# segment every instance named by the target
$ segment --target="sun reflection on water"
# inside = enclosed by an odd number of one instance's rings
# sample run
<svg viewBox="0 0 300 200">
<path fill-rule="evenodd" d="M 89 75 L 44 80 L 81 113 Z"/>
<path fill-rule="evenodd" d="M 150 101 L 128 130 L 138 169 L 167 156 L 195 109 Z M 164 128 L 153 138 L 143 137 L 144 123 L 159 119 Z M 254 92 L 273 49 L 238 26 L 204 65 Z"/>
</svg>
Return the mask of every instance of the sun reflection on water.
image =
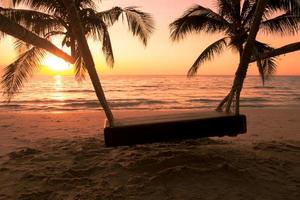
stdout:
<svg viewBox="0 0 300 200">
<path fill-rule="evenodd" d="M 64 101 L 65 99 L 65 97 L 63 93 L 61 92 L 63 87 L 63 80 L 62 76 L 58 75 L 54 76 L 54 89 L 55 91 L 52 95 L 52 99 L 60 101 Z"/>
</svg>

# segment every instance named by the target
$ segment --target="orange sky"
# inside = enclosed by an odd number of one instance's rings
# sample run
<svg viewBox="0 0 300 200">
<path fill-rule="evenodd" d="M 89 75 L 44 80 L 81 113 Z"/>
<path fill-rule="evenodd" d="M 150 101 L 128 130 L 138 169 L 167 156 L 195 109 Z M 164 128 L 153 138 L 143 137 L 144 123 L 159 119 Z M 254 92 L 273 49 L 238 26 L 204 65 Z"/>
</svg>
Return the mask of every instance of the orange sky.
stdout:
<svg viewBox="0 0 300 200">
<path fill-rule="evenodd" d="M 218 39 L 221 35 L 194 34 L 179 42 L 172 42 L 169 38 L 169 31 L 168 26 L 175 18 L 180 17 L 184 10 L 196 3 L 213 8 L 213 1 L 202 0 L 127 0 L 102 0 L 102 4 L 99 4 L 99 9 L 108 9 L 114 6 L 138 6 L 144 11 L 152 13 L 156 24 L 156 29 L 149 42 L 146 49 L 137 38 L 133 38 L 129 32 L 125 24 L 121 21 L 110 29 L 111 38 L 116 62 L 113 69 L 107 67 L 101 52 L 101 43 L 89 42 L 94 55 L 95 60 L 99 70 L 103 74 L 149 74 L 153 75 L 174 74 L 180 74 L 185 75 L 187 71 L 194 61 L 207 45 Z M 221 56 L 202 66 L 198 73 L 202 75 L 233 75 L 238 63 L 238 58 L 237 54 L 228 49 Z M 300 75 L 300 52 L 297 52 L 281 57 L 279 61 L 277 75 Z M 11 39 L 4 39 L 0 44 L 0 68 L 13 61 L 15 54 Z M 269 36 L 259 35 L 260 40 L 278 47 L 287 43 L 295 42 L 300 40 L 300 36 L 287 37 L 283 39 L 280 35 Z M 257 74 L 256 66 L 250 67 L 249 74 Z"/>
</svg>

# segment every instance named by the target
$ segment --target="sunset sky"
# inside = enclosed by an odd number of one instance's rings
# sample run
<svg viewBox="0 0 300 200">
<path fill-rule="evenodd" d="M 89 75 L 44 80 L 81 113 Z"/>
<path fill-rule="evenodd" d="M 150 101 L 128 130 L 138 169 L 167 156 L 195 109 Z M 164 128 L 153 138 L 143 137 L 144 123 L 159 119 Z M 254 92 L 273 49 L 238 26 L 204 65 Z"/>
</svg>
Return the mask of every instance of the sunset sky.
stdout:
<svg viewBox="0 0 300 200">
<path fill-rule="evenodd" d="M 152 13 L 155 21 L 155 31 L 150 39 L 146 49 L 137 38 L 134 38 L 128 30 L 127 25 L 121 21 L 110 29 L 111 38 L 115 57 L 115 65 L 113 70 L 106 66 L 101 50 L 101 44 L 96 42 L 90 41 L 90 46 L 93 52 L 94 58 L 99 71 L 103 74 L 140 74 L 163 75 L 168 74 L 181 75 L 185 75 L 189 68 L 198 56 L 209 44 L 218 39 L 222 35 L 194 34 L 189 36 L 185 39 L 178 42 L 172 42 L 169 37 L 170 32 L 168 26 L 173 20 L 182 15 L 185 10 L 194 4 L 198 4 L 216 9 L 212 0 L 129 0 L 103 0 L 99 6 L 99 10 L 108 9 L 114 6 L 119 6 L 123 7 L 130 6 L 137 6 L 146 12 Z M 227 49 L 222 56 L 218 57 L 202 66 L 198 73 L 201 75 L 233 75 L 238 63 L 238 58 L 237 54 L 229 49 Z M 296 52 L 279 58 L 277 75 L 300 75 L 300 52 Z M 0 69 L 14 60 L 16 53 L 13 49 L 13 41 L 10 37 L 0 42 Z M 260 33 L 259 39 L 272 45 L 278 47 L 288 43 L 295 42 L 300 40 L 300 35 L 282 38 L 281 35 L 265 36 Z M 255 66 L 250 67 L 249 74 L 258 74 Z M 48 69 L 45 69 L 40 73 L 53 74 L 62 72 L 52 72 Z"/>
</svg>

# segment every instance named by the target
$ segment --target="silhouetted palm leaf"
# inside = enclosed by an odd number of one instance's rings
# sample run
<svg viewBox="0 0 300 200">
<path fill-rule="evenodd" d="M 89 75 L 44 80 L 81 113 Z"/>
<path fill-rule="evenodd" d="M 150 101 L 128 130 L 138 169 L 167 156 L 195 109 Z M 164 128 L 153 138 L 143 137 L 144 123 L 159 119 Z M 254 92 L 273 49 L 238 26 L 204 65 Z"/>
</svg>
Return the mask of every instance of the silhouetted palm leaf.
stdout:
<svg viewBox="0 0 300 200">
<path fill-rule="evenodd" d="M 288 12 L 291 11 L 295 11 L 300 9 L 300 6 L 297 0 L 268 0 L 267 7 L 266 5 L 266 10 L 272 11 L 274 12 L 281 11 L 283 10 Z"/>
<path fill-rule="evenodd" d="M 67 33 L 68 32 L 60 31 L 51 31 L 44 35 L 45 38 L 51 38 L 53 36 L 62 35 L 66 35 Z"/>
<path fill-rule="evenodd" d="M 260 76 L 262 80 L 263 85 L 264 85 L 266 80 L 273 75 L 276 71 L 277 63 L 276 65 L 276 60 L 273 58 L 268 58 L 270 59 L 262 60 L 257 60 L 257 64 L 259 71 Z"/>
<path fill-rule="evenodd" d="M 89 34 L 90 34 L 97 40 L 103 41 L 102 42 L 102 52 L 103 52 L 106 59 L 107 64 L 111 67 L 113 67 L 114 63 L 114 57 L 111 43 L 110 36 L 108 31 L 107 26 L 102 19 L 102 18 L 95 14 L 94 16 L 93 14 L 87 18 L 87 24 L 89 27 Z"/>
<path fill-rule="evenodd" d="M 120 16 L 123 12 L 123 9 L 119 7 L 115 7 L 113 8 L 105 11 L 99 12 L 98 11 L 97 16 L 101 18 L 107 25 L 108 26 L 112 26 L 117 20 L 118 22 L 118 20 Z"/>
<path fill-rule="evenodd" d="M 20 54 L 24 53 L 24 52 L 29 50 L 32 46 L 30 44 L 26 43 L 24 43 L 24 42 L 20 40 L 17 40 L 14 42 L 15 48 L 18 52 Z"/>
<path fill-rule="evenodd" d="M 42 10 L 46 12 L 54 15 L 57 16 L 65 17 L 66 15 L 66 9 L 62 1 L 60 0 L 13 0 L 14 4 L 17 5 L 22 4 L 20 5 L 25 5 L 35 10 Z M 96 6 L 93 0 L 75 0 L 75 6 L 78 8 L 90 8 L 94 9 L 97 7 Z"/>
<path fill-rule="evenodd" d="M 206 32 L 212 32 L 212 33 L 224 31 L 227 32 L 230 27 L 230 23 L 218 14 L 207 8 L 203 7 L 199 5 L 195 5 L 186 11 L 183 16 L 179 18 L 172 23 L 170 25 L 171 35 L 171 39 L 173 40 L 177 40 L 181 39 L 187 35 L 188 33 L 205 31 Z"/>
<path fill-rule="evenodd" d="M 14 94 L 16 94 L 20 89 L 23 85 L 24 81 L 26 81 L 33 73 L 35 71 L 40 67 L 40 63 L 45 54 L 45 51 L 36 47 L 32 47 L 32 48 L 19 56 L 17 60 L 8 66 L 4 69 L 4 75 L 2 76 L 2 80 L 1 82 L 3 87 L 4 93 L 7 97 L 8 101 L 10 101 Z"/>
<path fill-rule="evenodd" d="M 37 34 L 43 36 L 49 32 L 54 31 L 63 31 L 64 27 L 60 20 L 55 17 L 51 15 L 36 11 L 32 10 L 16 9 L 0 9 L 0 13 L 8 18 L 32 31 Z"/>
<path fill-rule="evenodd" d="M 80 82 L 84 80 L 85 80 L 85 78 L 87 70 L 84 62 L 82 57 L 80 56 L 79 55 L 76 61 L 74 66 L 75 72 L 75 79 L 79 82 Z"/>
<path fill-rule="evenodd" d="M 114 58 L 111 42 L 109 33 L 105 26 L 104 26 L 105 28 L 103 30 L 103 37 L 102 41 L 103 43 L 102 50 L 106 58 L 106 60 L 107 64 L 111 67 L 113 67 L 114 63 Z"/>
<path fill-rule="evenodd" d="M 240 15 L 241 7 L 240 0 L 217 0 L 218 4 L 219 12 L 222 17 L 224 17 L 228 21 L 232 23 L 236 23 L 240 21 L 241 19 L 241 13 Z"/>
<path fill-rule="evenodd" d="M 194 76 L 197 72 L 200 65 L 201 64 L 206 61 L 213 59 L 213 58 L 216 54 L 220 54 L 224 48 L 227 44 L 226 42 L 227 38 L 223 38 L 219 40 L 208 46 L 200 55 L 190 69 L 188 73 L 188 75 L 189 77 Z"/>
<path fill-rule="evenodd" d="M 138 36 L 144 44 L 145 46 L 147 43 L 148 39 L 154 28 L 154 22 L 150 14 L 143 12 L 139 10 L 135 7 L 128 7 L 124 9 L 123 10 L 127 20 L 129 29 L 130 29 L 134 36 Z"/>
<path fill-rule="evenodd" d="M 278 33 L 284 35 L 292 35 L 296 34 L 299 30 L 300 20 L 300 16 L 288 13 L 284 13 L 286 14 L 283 14 L 274 18 L 261 22 L 261 26 L 260 26 L 264 31 L 272 33 Z"/>
<path fill-rule="evenodd" d="M 141 11 L 136 7 L 128 7 L 123 9 L 119 7 L 115 7 L 111 9 L 106 11 L 98 12 L 97 15 L 98 16 L 109 26 L 113 25 L 119 18 L 122 14 L 125 16 L 127 21 L 129 30 L 133 33 L 134 36 L 138 36 L 142 42 L 146 45 L 148 39 L 154 28 L 154 22 L 150 14 Z"/>
<path fill-rule="evenodd" d="M 265 80 L 266 80 L 275 73 L 277 65 L 276 62 L 276 58 L 269 57 L 271 58 L 263 59 L 264 60 L 258 59 L 257 61 L 257 65 L 263 84 L 265 84 Z M 273 48 L 268 45 L 267 44 L 256 41 L 255 43 L 254 50 L 254 55 L 255 57 L 259 57 L 259 55 L 261 55 L 267 52 L 274 50 L 274 48 Z"/>
</svg>

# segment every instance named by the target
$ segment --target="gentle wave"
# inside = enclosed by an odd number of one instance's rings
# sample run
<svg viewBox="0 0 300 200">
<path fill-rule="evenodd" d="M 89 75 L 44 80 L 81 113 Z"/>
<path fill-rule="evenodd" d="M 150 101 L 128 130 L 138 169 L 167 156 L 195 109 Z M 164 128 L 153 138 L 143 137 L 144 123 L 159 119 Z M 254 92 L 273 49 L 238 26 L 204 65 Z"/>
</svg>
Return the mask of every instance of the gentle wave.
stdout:
<svg viewBox="0 0 300 200">
<path fill-rule="evenodd" d="M 25 108 L 29 105 L 36 105 L 31 107 L 33 108 L 31 109 L 43 109 L 47 108 L 47 109 L 60 107 L 62 106 L 66 108 L 70 107 L 78 109 L 81 108 L 99 108 L 100 104 L 101 103 L 97 100 L 43 100 L 36 100 L 32 101 L 18 101 L 13 103 L 15 104 L 4 104 L 0 105 L 0 108 Z M 147 106 L 156 104 L 160 105 L 167 104 L 172 104 L 175 102 L 165 101 L 156 100 L 138 99 L 121 99 L 114 101 L 110 101 L 109 103 L 112 108 L 117 108 L 132 107 L 142 105 Z M 50 106 L 48 105 L 52 105 L 52 107 Z"/>
<path fill-rule="evenodd" d="M 255 86 L 251 88 L 255 89 L 274 89 L 277 87 L 271 86 Z"/>
<path fill-rule="evenodd" d="M 241 100 L 243 102 L 267 102 L 271 100 L 260 97 L 249 97 L 251 98 L 247 97 L 249 98 L 245 97 L 242 97 Z"/>
<path fill-rule="evenodd" d="M 63 90 L 59 92 L 68 93 L 93 93 L 96 91 L 92 90 Z"/>
<path fill-rule="evenodd" d="M 221 100 L 211 99 L 191 99 L 189 100 L 186 101 L 193 103 L 198 102 L 218 102 Z"/>
<path fill-rule="evenodd" d="M 137 86 L 131 86 L 134 88 L 156 88 L 159 86 L 157 85 L 141 85 Z"/>
<path fill-rule="evenodd" d="M 219 103 L 228 93 L 232 84 L 232 77 L 226 76 L 202 76 L 191 79 L 188 79 L 184 76 L 153 76 L 149 77 L 145 76 L 116 76 L 112 77 L 106 77 L 102 79 L 103 86 L 109 103 L 112 109 L 135 109 L 139 110 L 148 109 L 214 109 Z M 29 82 L 10 104 L 0 103 L 0 109 L 3 111 L 26 110 L 61 111 L 90 110 L 101 109 L 100 104 L 97 99 L 92 86 L 90 82 L 84 82 L 81 84 L 77 84 L 72 77 L 62 77 L 58 79 L 53 77 L 40 78 L 39 77 Z M 264 86 L 260 85 L 260 77 L 249 76 L 246 80 L 244 88 L 241 97 L 241 107 L 261 107 L 284 106 L 300 106 L 300 77 L 275 77 Z"/>
</svg>

